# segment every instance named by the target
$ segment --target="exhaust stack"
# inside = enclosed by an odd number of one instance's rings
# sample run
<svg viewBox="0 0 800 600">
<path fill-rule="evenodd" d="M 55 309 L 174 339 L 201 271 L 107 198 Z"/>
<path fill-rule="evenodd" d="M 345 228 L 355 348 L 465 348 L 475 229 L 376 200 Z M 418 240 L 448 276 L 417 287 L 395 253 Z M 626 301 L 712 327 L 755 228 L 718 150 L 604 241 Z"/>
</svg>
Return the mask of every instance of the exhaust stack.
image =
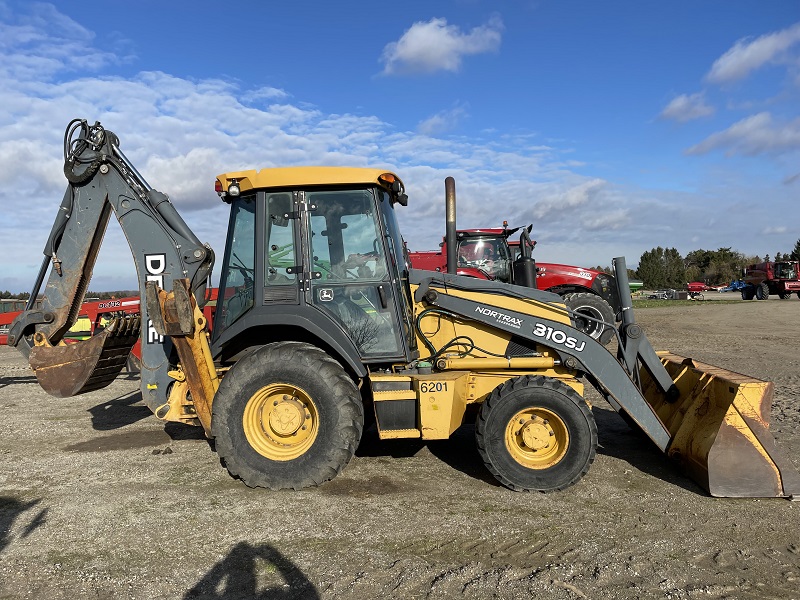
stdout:
<svg viewBox="0 0 800 600">
<path fill-rule="evenodd" d="M 445 237 L 447 268 L 447 272 L 454 275 L 457 271 L 457 256 L 456 211 L 455 181 L 453 177 L 447 177 L 445 180 L 446 204 L 446 228 Z"/>
</svg>

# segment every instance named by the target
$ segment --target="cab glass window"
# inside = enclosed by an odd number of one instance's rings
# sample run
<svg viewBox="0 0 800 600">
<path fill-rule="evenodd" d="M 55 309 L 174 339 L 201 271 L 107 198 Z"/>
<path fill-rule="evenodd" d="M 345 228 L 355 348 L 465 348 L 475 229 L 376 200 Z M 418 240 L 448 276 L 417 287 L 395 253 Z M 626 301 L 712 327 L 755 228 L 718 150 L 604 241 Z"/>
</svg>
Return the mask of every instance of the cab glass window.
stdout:
<svg viewBox="0 0 800 600">
<path fill-rule="evenodd" d="M 232 204 L 228 238 L 222 266 L 223 270 L 221 279 L 215 328 L 221 330 L 228 326 L 254 305 L 255 247 L 255 195 L 238 197 Z"/>
<path fill-rule="evenodd" d="M 279 193 L 267 194 L 266 199 L 267 214 L 265 247 L 266 251 L 265 271 L 264 278 L 266 286 L 294 285 L 297 276 L 291 268 L 296 265 L 295 253 L 293 220 L 285 216 L 292 211 L 292 198 L 290 193 Z"/>
</svg>

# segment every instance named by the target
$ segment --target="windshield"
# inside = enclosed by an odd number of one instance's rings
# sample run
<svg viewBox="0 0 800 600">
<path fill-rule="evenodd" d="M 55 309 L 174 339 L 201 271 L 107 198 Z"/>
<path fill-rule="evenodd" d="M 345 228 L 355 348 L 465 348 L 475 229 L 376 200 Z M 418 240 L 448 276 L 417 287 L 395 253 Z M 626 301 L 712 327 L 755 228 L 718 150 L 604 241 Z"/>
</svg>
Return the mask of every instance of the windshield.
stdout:
<svg viewBox="0 0 800 600">
<path fill-rule="evenodd" d="M 797 273 L 795 269 L 795 263 L 789 262 L 775 262 L 775 277 L 783 279 L 797 279 Z"/>
<path fill-rule="evenodd" d="M 511 260 L 507 243 L 504 238 L 496 237 L 470 237 L 460 240 L 458 248 L 458 266 L 462 267 L 479 269 L 495 279 L 506 282 L 510 282 L 510 264 Z"/>
</svg>

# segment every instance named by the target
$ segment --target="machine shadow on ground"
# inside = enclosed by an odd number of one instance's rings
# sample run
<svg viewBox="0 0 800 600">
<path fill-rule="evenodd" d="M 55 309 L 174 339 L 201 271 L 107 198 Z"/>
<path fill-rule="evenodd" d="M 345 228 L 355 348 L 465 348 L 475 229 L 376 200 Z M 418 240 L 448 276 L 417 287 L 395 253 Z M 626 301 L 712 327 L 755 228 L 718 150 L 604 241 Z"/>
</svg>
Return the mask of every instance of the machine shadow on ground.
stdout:
<svg viewBox="0 0 800 600">
<path fill-rule="evenodd" d="M 27 511 L 39 505 L 40 499 L 23 502 L 16 498 L 5 496 L 0 496 L 0 553 L 13 541 L 11 531 L 16 520 L 20 517 Z M 24 538 L 26 537 L 39 527 L 45 524 L 47 518 L 48 508 L 42 508 L 31 519 L 25 527 L 19 537 Z"/>
<path fill-rule="evenodd" d="M 699 495 L 707 495 L 702 489 L 680 473 L 677 466 L 642 432 L 634 429 L 628 425 L 620 415 L 613 410 L 594 405 L 592 410 L 598 430 L 598 453 L 624 461 L 640 472 Z"/>
<path fill-rule="evenodd" d="M 304 573 L 290 560 L 269 544 L 262 544 L 255 546 L 245 542 L 239 542 L 224 559 L 217 563 L 183 596 L 183 600 L 279 600 L 304 599 L 313 600 L 321 598 L 315 587 Z"/>
<path fill-rule="evenodd" d="M 148 417 L 152 417 L 152 413 L 142 402 L 142 396 L 140 391 L 134 391 L 96 405 L 88 409 L 91 416 L 92 426 L 96 431 L 106 431 L 118 429 L 131 425 Z"/>
</svg>

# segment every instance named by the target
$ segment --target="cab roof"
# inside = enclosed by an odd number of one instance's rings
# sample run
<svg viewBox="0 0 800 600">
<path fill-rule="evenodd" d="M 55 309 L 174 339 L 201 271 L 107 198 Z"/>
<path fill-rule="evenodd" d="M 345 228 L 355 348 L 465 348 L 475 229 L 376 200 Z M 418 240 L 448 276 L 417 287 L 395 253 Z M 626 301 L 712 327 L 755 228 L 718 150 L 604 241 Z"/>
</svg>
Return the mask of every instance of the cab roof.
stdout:
<svg viewBox="0 0 800 600">
<path fill-rule="evenodd" d="M 349 167 L 323 166 L 304 166 L 298 167 L 266 168 L 259 170 L 233 171 L 219 175 L 216 179 L 225 192 L 234 179 L 238 182 L 242 192 L 253 189 L 296 187 L 334 185 L 364 185 L 375 184 L 389 188 L 394 181 L 399 182 L 402 190 L 403 184 L 399 177 L 392 172 L 385 169 Z"/>
<path fill-rule="evenodd" d="M 519 227 L 511 229 L 495 228 L 469 229 L 457 231 L 457 237 L 462 238 L 486 236 L 495 237 L 508 237 L 520 229 Z"/>
</svg>

